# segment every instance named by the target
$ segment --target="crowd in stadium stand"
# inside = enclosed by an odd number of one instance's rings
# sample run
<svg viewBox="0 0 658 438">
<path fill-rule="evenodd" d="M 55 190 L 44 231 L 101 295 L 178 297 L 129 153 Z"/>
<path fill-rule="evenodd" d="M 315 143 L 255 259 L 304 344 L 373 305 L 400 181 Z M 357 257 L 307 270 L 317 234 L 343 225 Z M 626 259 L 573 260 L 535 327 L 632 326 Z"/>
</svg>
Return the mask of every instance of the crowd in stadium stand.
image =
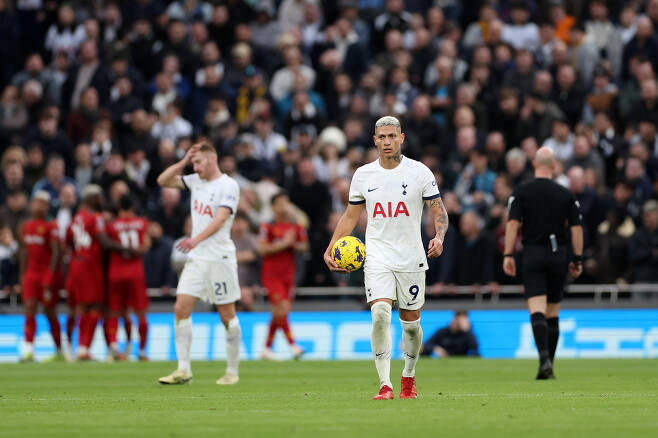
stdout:
<svg viewBox="0 0 658 438">
<path fill-rule="evenodd" d="M 377 158 L 372 142 L 374 120 L 383 115 L 398 115 L 406 136 L 403 154 L 422 161 L 435 172 L 451 221 L 442 258 L 433 260 L 427 277 L 429 294 L 449 291 L 452 285 L 478 285 L 492 290 L 517 280 L 504 276 L 501 266 L 506 205 L 514 186 L 532 177 L 532 160 L 538 146 L 551 146 L 560 162 L 554 178 L 576 194 L 584 219 L 586 261 L 581 283 L 658 282 L 658 69 L 658 1 L 480 0 L 156 0 L 104 1 L 0 0 L 0 157 L 0 248 L 2 288 L 17 284 L 15 258 L 17 225 L 27 216 L 30 195 L 41 188 L 52 195 L 51 215 L 65 231 L 85 185 L 95 181 L 105 189 L 108 215 L 122 194 L 131 193 L 148 219 L 153 246 L 145 258 L 148 287 L 176 286 L 176 274 L 170 263 L 173 242 L 187 232 L 188 192 L 158 188 L 155 179 L 164 168 L 181 158 L 193 142 L 206 139 L 219 150 L 221 170 L 237 179 L 242 189 L 235 236 L 240 250 L 253 252 L 257 226 L 272 219 L 269 198 L 283 187 L 304 216 L 311 250 L 300 262 L 299 286 L 358 284 L 358 278 L 331 275 L 321 258 L 335 224 L 347 201 L 351 175 L 358 166 Z M 247 289 L 258 284 L 258 268 L 248 263 L 241 267 L 241 280 Z M 427 220 L 426 236 L 432 233 L 432 222 Z"/>
</svg>

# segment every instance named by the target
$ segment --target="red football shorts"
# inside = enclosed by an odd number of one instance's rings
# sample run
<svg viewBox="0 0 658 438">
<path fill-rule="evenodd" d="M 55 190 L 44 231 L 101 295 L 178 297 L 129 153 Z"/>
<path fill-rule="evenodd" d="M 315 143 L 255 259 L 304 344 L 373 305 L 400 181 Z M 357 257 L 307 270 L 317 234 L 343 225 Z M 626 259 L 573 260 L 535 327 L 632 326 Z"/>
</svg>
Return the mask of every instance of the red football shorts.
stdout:
<svg viewBox="0 0 658 438">
<path fill-rule="evenodd" d="M 294 274 L 291 275 L 264 275 L 262 279 L 263 287 L 267 290 L 269 303 L 276 303 L 282 301 L 292 301 L 291 292 L 294 286 Z"/>
<path fill-rule="evenodd" d="M 84 262 L 71 261 L 66 282 L 68 292 L 73 295 L 74 302 L 77 304 L 83 304 L 90 305 L 103 303 L 104 299 L 104 277 L 101 267 L 97 265 Z"/>
<path fill-rule="evenodd" d="M 43 272 L 34 272 L 26 271 L 23 276 L 22 283 L 22 293 L 24 301 L 33 300 L 37 300 L 43 303 L 44 306 L 49 307 L 53 307 L 57 305 L 59 296 L 57 284 L 54 284 L 50 290 L 45 290 L 43 286 L 44 274 Z"/>
<path fill-rule="evenodd" d="M 108 306 L 110 310 L 118 312 L 130 308 L 136 311 L 143 311 L 147 309 L 149 302 L 144 279 L 132 279 L 128 280 L 110 280 L 108 294 Z"/>
</svg>

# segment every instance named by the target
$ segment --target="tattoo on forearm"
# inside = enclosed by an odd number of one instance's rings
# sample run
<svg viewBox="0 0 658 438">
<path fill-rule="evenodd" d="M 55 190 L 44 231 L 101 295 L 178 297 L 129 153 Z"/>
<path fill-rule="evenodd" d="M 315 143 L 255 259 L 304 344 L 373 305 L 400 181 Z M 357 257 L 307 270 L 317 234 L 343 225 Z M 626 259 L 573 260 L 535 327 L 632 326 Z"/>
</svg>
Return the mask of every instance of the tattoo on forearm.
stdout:
<svg viewBox="0 0 658 438">
<path fill-rule="evenodd" d="M 435 226 L 436 233 L 440 238 L 443 241 L 445 235 L 449 224 L 449 220 L 447 212 L 443 203 L 440 198 L 435 198 L 430 201 L 429 206 L 434 212 L 435 216 L 434 218 Z M 438 207 L 440 211 L 436 213 L 435 209 Z"/>
</svg>

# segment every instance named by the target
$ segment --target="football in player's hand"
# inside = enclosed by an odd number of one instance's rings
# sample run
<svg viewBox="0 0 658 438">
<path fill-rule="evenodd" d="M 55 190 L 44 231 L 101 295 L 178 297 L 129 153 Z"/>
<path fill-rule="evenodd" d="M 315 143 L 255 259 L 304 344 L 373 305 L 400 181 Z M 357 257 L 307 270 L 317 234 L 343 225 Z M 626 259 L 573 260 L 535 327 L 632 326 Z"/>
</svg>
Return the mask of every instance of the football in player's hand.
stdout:
<svg viewBox="0 0 658 438">
<path fill-rule="evenodd" d="M 365 246 L 363 242 L 357 238 L 352 236 L 347 236 L 337 240 L 331 250 L 331 255 L 337 266 L 351 272 L 355 271 L 361 268 L 365 260 Z"/>
</svg>

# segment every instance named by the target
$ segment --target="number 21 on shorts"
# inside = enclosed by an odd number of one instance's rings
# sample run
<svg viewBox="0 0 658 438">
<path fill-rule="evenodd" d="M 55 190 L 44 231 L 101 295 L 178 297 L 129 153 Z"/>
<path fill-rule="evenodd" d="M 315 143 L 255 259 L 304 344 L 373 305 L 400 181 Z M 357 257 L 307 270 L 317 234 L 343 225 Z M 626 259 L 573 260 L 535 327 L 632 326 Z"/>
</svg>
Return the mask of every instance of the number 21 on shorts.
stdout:
<svg viewBox="0 0 658 438">
<path fill-rule="evenodd" d="M 214 290 L 215 296 L 219 298 L 227 295 L 228 294 L 227 287 L 225 282 L 215 282 L 214 285 Z"/>
</svg>

